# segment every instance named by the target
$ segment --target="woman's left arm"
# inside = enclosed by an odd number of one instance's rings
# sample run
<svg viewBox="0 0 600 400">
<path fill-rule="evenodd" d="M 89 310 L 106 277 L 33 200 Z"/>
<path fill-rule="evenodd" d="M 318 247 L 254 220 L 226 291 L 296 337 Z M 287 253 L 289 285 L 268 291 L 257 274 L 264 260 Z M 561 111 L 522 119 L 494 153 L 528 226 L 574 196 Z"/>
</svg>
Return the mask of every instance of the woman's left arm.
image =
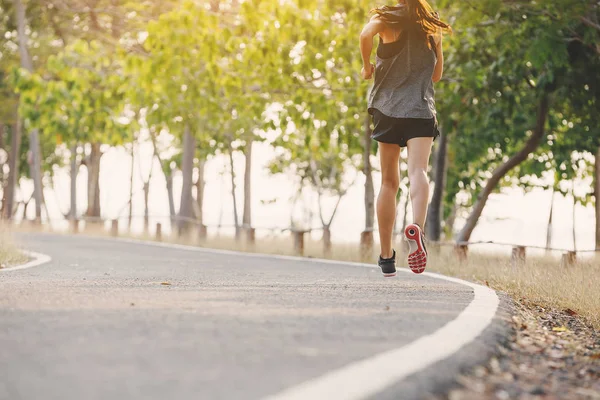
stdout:
<svg viewBox="0 0 600 400">
<path fill-rule="evenodd" d="M 432 78 L 432 81 L 435 83 L 439 82 L 442 78 L 444 66 L 444 60 L 442 42 L 442 35 L 441 30 L 435 37 L 435 42 L 436 46 L 435 48 L 437 59 Z"/>
</svg>

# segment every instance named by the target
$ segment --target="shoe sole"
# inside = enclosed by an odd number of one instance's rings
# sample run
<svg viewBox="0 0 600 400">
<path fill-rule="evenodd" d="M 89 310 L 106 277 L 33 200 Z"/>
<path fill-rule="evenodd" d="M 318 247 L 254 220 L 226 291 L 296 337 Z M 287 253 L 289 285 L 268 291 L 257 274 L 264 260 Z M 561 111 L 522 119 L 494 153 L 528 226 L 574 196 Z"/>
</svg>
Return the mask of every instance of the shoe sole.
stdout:
<svg viewBox="0 0 600 400">
<path fill-rule="evenodd" d="M 421 239 L 421 231 L 419 227 L 415 224 L 411 224 L 406 227 L 405 232 L 405 237 L 407 241 L 412 241 L 417 245 L 417 249 L 411 252 L 408 257 L 408 263 L 410 268 L 412 272 L 416 274 L 420 274 L 424 272 L 427 264 L 427 254 L 424 249 L 424 246 Z M 415 258 L 417 257 L 419 258 L 415 260 L 411 260 L 411 258 Z"/>
<path fill-rule="evenodd" d="M 395 272 L 393 273 L 383 273 L 383 276 L 387 278 L 390 277 L 394 277 L 398 274 Z"/>
</svg>

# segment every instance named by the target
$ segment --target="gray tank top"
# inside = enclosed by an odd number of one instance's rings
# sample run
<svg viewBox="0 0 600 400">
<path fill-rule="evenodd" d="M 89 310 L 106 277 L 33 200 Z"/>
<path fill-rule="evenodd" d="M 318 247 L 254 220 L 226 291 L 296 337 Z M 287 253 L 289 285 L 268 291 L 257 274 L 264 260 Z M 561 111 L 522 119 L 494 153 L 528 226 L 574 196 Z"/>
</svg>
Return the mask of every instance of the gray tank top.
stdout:
<svg viewBox="0 0 600 400">
<path fill-rule="evenodd" d="M 374 84 L 370 90 L 368 97 L 368 110 L 371 115 L 375 109 L 387 116 L 398 118 L 417 118 L 428 119 L 436 117 L 433 83 L 432 78 L 437 58 L 434 48 L 430 48 L 422 33 L 414 29 L 402 31 L 400 38 L 397 42 L 384 44 L 381 39 L 377 51 Z M 392 47 L 396 49 L 390 57 L 388 53 Z"/>
</svg>

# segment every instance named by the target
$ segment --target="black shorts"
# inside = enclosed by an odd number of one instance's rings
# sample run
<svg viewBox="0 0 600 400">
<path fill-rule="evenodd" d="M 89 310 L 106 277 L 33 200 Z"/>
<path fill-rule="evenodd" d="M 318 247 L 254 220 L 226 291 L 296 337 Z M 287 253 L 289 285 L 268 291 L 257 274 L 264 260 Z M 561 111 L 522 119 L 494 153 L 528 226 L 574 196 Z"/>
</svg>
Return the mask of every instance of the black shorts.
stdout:
<svg viewBox="0 0 600 400">
<path fill-rule="evenodd" d="M 373 113 L 374 128 L 371 137 L 378 142 L 396 144 L 402 147 L 407 146 L 407 141 L 413 138 L 422 137 L 431 137 L 435 139 L 439 136 L 438 124 L 436 118 L 425 119 L 415 118 L 399 118 L 389 117 L 374 108 Z"/>
</svg>

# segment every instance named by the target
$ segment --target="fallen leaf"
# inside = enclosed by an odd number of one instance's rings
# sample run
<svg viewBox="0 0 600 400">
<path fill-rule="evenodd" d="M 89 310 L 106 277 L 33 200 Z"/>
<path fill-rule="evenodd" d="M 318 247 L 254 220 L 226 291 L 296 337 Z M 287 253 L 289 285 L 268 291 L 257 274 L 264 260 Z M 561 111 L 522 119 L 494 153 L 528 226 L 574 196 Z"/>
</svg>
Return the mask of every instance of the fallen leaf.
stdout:
<svg viewBox="0 0 600 400">
<path fill-rule="evenodd" d="M 490 287 L 489 283 L 486 279 L 485 282 L 485 283 L 487 287 Z"/>
<path fill-rule="evenodd" d="M 600 359 L 600 353 L 595 353 L 597 354 L 592 354 L 590 357 L 590 358 L 595 359 Z"/>
<path fill-rule="evenodd" d="M 566 327 L 562 326 L 560 327 L 554 327 L 553 326 L 552 331 L 557 332 L 564 332 L 568 330 Z"/>
<path fill-rule="evenodd" d="M 567 310 L 564 310 L 566 314 L 570 315 L 568 316 L 573 316 L 577 315 L 577 312 L 569 308 L 565 309 Z"/>
<path fill-rule="evenodd" d="M 169 286 L 172 284 L 168 282 L 161 282 L 161 285 L 168 286 Z"/>
</svg>

